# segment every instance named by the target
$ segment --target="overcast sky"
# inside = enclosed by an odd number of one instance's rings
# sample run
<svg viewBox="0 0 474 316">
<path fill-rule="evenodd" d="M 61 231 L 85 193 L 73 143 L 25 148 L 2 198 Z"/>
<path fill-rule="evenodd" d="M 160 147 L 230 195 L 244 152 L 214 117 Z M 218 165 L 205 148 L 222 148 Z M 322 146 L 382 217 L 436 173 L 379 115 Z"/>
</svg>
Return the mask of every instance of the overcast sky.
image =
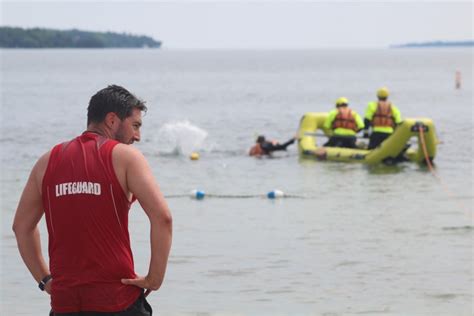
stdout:
<svg viewBox="0 0 474 316">
<path fill-rule="evenodd" d="M 273 49 L 386 47 L 391 44 L 438 40 L 473 40 L 473 1 L 368 1 L 210 1 L 105 1 L 7 1 L 1 0 L 1 26 L 40 27 L 67 29 L 75 28 L 85 30 L 123 32 L 148 35 L 163 42 L 163 48 L 176 49 Z"/>
</svg>

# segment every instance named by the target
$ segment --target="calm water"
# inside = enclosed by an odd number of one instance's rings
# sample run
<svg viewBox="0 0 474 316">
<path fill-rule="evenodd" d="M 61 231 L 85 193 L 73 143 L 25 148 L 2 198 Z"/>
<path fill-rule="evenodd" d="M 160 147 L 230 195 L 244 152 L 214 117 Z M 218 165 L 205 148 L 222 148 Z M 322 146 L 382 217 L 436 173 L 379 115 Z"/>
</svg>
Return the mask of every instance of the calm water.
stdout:
<svg viewBox="0 0 474 316">
<path fill-rule="evenodd" d="M 473 312 L 473 151 L 473 100 L 472 87 L 473 51 L 469 49 L 413 50 L 235 51 L 75 50 L 1 50 L 2 129 L 0 136 L 2 166 L 1 189 L 1 315 L 48 315 L 50 298 L 41 293 L 21 260 L 10 228 L 17 203 L 30 169 L 38 157 L 56 143 L 73 137 L 85 130 L 86 108 L 91 95 L 108 84 L 121 84 L 148 102 L 149 110 L 144 119 L 143 140 L 135 146 L 145 153 L 165 195 L 186 194 L 193 189 L 201 189 L 211 194 L 232 195 L 264 194 L 273 189 L 306 197 L 273 201 L 262 198 L 237 199 L 209 198 L 199 202 L 186 197 L 168 199 L 174 218 L 174 239 L 166 280 L 161 290 L 150 295 L 150 302 L 160 315 L 469 315 Z M 369 168 L 363 165 L 298 160 L 295 145 L 275 159 L 252 159 L 245 154 L 258 133 L 283 141 L 295 134 L 300 117 L 307 111 L 329 111 L 338 96 L 347 96 L 353 108 L 362 114 L 368 101 L 373 99 L 376 89 L 386 84 L 393 91 L 391 99 L 400 107 L 403 117 L 428 117 L 433 119 L 441 142 L 435 162 L 440 183 L 424 168 L 414 164 Z M 131 213 L 131 231 L 137 273 L 146 273 L 149 257 L 148 220 L 136 204 Z M 457 69 L 463 73 L 462 89 L 454 90 L 454 74 Z M 201 153 L 200 161 L 190 161 L 187 156 L 194 149 Z M 41 227 L 45 255 L 47 238 L 43 221 Z"/>
</svg>

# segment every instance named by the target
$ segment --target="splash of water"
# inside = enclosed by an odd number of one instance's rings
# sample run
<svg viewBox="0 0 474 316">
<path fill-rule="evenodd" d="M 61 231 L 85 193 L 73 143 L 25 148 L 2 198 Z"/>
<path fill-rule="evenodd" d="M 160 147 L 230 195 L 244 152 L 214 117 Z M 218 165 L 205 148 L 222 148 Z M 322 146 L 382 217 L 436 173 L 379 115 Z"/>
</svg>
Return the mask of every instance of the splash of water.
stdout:
<svg viewBox="0 0 474 316">
<path fill-rule="evenodd" d="M 182 121 L 175 121 L 164 124 L 158 132 L 159 141 L 162 152 L 169 153 L 175 155 L 188 155 L 195 151 L 199 151 L 203 146 L 204 142 L 208 135 L 206 131 L 192 124 L 187 120 Z"/>
</svg>

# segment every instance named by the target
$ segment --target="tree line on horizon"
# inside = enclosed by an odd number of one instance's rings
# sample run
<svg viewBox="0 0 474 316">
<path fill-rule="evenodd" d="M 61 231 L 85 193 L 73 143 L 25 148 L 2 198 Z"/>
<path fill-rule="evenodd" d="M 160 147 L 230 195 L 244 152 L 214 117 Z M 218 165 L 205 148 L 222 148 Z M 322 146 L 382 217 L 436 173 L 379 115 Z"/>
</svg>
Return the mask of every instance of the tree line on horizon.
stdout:
<svg viewBox="0 0 474 316">
<path fill-rule="evenodd" d="M 69 30 L 58 30 L 42 28 L 37 28 L 25 29 L 18 27 L 0 27 L 0 47 L 3 48 L 141 48 L 145 47 L 154 48 L 160 48 L 161 42 L 147 36 L 122 33 L 106 32 L 97 32 L 83 31 L 75 29 Z"/>
</svg>

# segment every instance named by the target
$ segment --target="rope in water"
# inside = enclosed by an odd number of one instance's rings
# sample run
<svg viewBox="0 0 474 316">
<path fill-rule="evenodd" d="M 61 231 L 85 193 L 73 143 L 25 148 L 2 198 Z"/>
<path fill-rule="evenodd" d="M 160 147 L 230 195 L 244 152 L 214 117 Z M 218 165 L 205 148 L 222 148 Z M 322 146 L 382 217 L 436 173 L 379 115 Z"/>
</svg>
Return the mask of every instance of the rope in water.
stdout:
<svg viewBox="0 0 474 316">
<path fill-rule="evenodd" d="M 436 172 L 429 156 L 426 144 L 424 130 L 421 126 L 419 129 L 419 137 L 424 156 L 426 164 L 428 168 L 432 175 L 436 178 L 447 195 L 458 204 L 459 208 L 465 211 L 467 216 L 473 216 L 472 212 L 473 211 L 468 209 L 465 205 L 456 199 L 456 196 L 442 180 Z"/>
<path fill-rule="evenodd" d="M 423 127 L 421 127 L 419 128 L 420 140 L 425 160 L 426 163 L 430 171 L 436 178 L 440 180 L 439 176 L 436 173 L 434 169 L 430 158 L 428 153 L 426 144 L 425 139 L 424 131 Z"/>
</svg>

